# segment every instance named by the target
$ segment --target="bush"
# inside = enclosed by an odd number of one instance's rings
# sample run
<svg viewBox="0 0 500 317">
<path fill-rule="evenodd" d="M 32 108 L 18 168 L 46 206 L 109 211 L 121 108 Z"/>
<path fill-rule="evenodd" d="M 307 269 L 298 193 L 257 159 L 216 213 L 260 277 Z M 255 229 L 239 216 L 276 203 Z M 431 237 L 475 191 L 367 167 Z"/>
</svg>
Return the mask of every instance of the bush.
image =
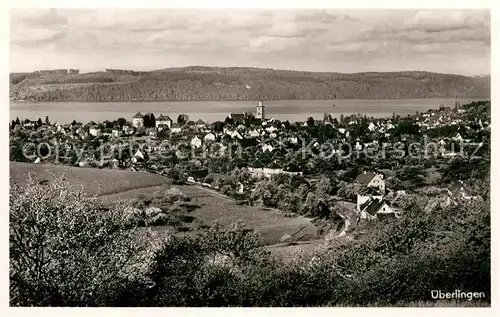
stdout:
<svg viewBox="0 0 500 317">
<path fill-rule="evenodd" d="M 125 291 L 140 280 L 140 275 L 137 270 L 144 264 L 143 258 L 146 254 L 143 241 L 136 231 L 127 229 L 123 209 L 104 210 L 95 198 L 87 197 L 81 192 L 68 191 L 69 185 L 61 177 L 46 185 L 41 185 L 31 178 L 23 188 L 11 183 L 10 199 L 10 304 L 14 306 L 98 306 L 117 305 Z"/>
</svg>

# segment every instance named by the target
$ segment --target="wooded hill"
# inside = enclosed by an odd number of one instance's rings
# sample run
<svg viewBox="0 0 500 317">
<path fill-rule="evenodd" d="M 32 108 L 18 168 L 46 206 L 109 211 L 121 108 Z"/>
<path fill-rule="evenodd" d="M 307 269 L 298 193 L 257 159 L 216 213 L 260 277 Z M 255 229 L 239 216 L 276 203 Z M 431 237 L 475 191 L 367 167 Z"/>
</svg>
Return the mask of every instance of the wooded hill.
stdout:
<svg viewBox="0 0 500 317">
<path fill-rule="evenodd" d="M 312 72 L 236 67 L 225 68 L 215 67 L 192 66 L 183 68 L 171 68 L 145 72 L 141 71 L 110 69 L 101 72 L 81 73 L 77 70 L 65 71 L 38 71 L 31 73 L 10 73 L 10 100 L 60 101 L 156 101 L 179 100 L 256 100 L 260 97 L 269 100 L 351 99 L 401 99 L 424 98 L 485 98 L 490 96 L 490 77 L 473 77 L 416 71 L 379 73 L 374 72 L 347 74 L 340 73 Z"/>
</svg>

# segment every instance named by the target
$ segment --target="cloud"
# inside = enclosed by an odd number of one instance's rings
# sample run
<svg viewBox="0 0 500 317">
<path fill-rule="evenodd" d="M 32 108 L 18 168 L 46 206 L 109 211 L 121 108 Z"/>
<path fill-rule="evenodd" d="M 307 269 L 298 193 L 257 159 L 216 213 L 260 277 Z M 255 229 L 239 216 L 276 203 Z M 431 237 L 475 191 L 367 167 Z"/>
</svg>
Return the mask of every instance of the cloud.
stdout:
<svg viewBox="0 0 500 317">
<path fill-rule="evenodd" d="M 251 38 L 248 42 L 250 51 L 261 52 L 284 52 L 292 50 L 300 47 L 306 44 L 306 40 L 302 38 L 294 37 L 280 37 L 262 36 L 257 38 Z"/>
<path fill-rule="evenodd" d="M 489 58 L 490 43 L 490 11 L 480 10 L 257 10 L 143 9 L 71 9 L 31 10 L 20 9 L 11 11 L 11 42 L 13 52 L 27 56 L 51 54 L 50 62 L 57 61 L 56 55 L 71 56 L 75 60 L 95 65 L 119 59 L 123 65 L 129 60 L 131 65 L 156 65 L 162 69 L 166 60 L 195 64 L 225 64 L 326 70 L 327 65 L 332 70 L 366 67 L 374 67 L 377 59 L 394 66 L 404 58 L 406 64 L 399 64 L 405 69 L 414 65 L 426 65 L 423 61 L 429 54 L 440 55 L 439 62 L 446 61 L 446 56 L 456 56 L 461 54 L 468 60 Z M 437 64 L 436 69 L 445 68 Z M 91 59 L 86 56 L 98 56 Z"/>
<path fill-rule="evenodd" d="M 11 12 L 11 19 L 15 22 L 23 24 L 27 26 L 43 28 L 50 27 L 64 26 L 68 25 L 68 20 L 65 16 L 60 15 L 56 9 L 40 10 L 27 10 L 13 9 Z"/>
<path fill-rule="evenodd" d="M 405 18 L 393 19 L 387 19 L 380 23 L 373 24 L 356 32 L 328 41 L 328 50 L 338 52 L 366 54 L 368 52 L 381 54 L 388 53 L 394 54 L 401 53 L 417 52 L 422 53 L 442 52 L 446 50 L 448 45 L 461 44 L 465 50 L 482 50 L 489 49 L 491 43 L 488 11 L 471 10 L 465 11 L 433 10 L 435 11 L 417 11 Z"/>
<path fill-rule="evenodd" d="M 58 14 L 57 10 L 53 9 L 45 10 L 30 10 L 24 11 L 15 9 L 11 11 L 11 42 L 20 45 L 38 45 L 46 43 L 51 43 L 65 37 L 67 33 L 69 23 L 67 18 Z"/>
</svg>

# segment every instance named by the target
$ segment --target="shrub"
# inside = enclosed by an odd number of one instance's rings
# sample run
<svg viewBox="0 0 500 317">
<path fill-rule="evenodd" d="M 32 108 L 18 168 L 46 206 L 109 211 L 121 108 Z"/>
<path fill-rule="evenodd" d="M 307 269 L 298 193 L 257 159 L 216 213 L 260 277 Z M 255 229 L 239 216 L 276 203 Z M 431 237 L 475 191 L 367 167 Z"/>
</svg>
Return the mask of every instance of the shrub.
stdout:
<svg viewBox="0 0 500 317">
<path fill-rule="evenodd" d="M 126 222 L 122 209 L 114 208 L 104 212 L 96 198 L 85 197 L 83 193 L 68 190 L 69 186 L 61 177 L 46 185 L 40 185 L 31 177 L 27 184 L 21 187 L 11 183 L 10 197 L 10 303 L 14 306 L 96 306 L 117 305 L 124 291 L 140 280 L 140 276 L 137 270 L 143 265 L 142 256 L 146 254 L 142 241 L 134 230 L 126 229 Z"/>
</svg>

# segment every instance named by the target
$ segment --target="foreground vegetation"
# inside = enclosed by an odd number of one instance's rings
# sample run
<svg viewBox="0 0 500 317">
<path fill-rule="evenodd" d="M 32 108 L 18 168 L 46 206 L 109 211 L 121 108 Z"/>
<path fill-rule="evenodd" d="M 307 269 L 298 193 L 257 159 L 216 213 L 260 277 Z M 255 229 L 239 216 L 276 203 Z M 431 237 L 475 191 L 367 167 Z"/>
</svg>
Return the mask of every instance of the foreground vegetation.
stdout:
<svg viewBox="0 0 500 317">
<path fill-rule="evenodd" d="M 319 73 L 266 69 L 250 68 L 187 67 L 157 70 L 149 72 L 139 72 L 123 70 L 107 70 L 103 72 L 80 74 L 73 72 L 68 73 L 56 71 L 10 74 L 10 98 L 15 100 L 56 101 L 129 101 L 133 100 L 150 101 L 179 100 L 256 100 L 262 97 L 268 100 L 355 99 L 400 99 L 423 98 L 462 98 L 485 97 L 490 95 L 490 77 L 472 77 L 424 72 L 360 73 L 352 74 L 330 73 Z"/>
<path fill-rule="evenodd" d="M 367 233 L 354 232 L 351 239 L 336 238 L 328 239 L 312 255 L 299 255 L 288 261 L 272 258 L 259 243 L 255 232 L 236 226 L 230 230 L 214 226 L 203 234 L 192 236 L 161 236 L 130 226 L 124 206 L 103 207 L 97 198 L 85 196 L 82 192 L 68 190 L 69 184 L 59 177 L 47 183 L 32 179 L 22 187 L 11 183 L 10 198 L 10 302 L 12 306 L 295 306 L 410 305 L 415 302 L 431 302 L 430 291 L 437 289 L 449 292 L 460 290 L 486 293 L 487 301 L 470 303 L 483 306 L 490 302 L 490 220 L 489 201 L 478 200 L 444 208 L 437 208 L 431 213 L 424 212 L 416 205 L 410 206 L 402 217 L 389 222 L 370 223 Z"/>
</svg>

